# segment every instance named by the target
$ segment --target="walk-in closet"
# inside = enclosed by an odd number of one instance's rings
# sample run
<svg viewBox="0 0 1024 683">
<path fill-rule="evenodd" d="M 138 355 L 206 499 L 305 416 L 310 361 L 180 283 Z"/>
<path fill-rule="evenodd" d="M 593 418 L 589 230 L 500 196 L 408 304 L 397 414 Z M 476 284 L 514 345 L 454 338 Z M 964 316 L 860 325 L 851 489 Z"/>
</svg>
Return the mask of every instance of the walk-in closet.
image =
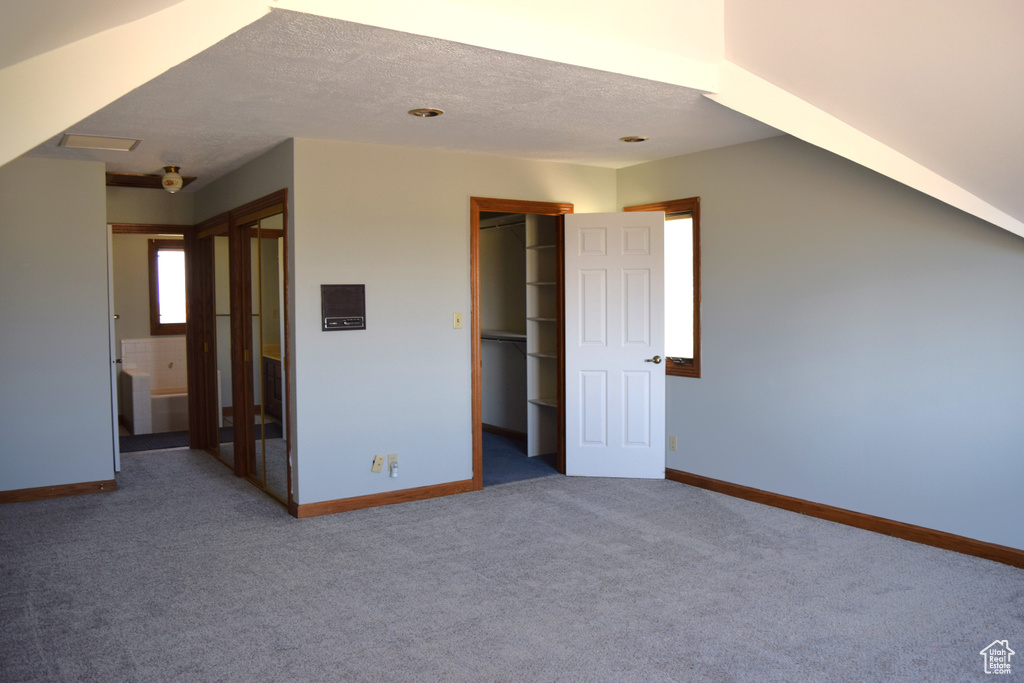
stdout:
<svg viewBox="0 0 1024 683">
<path fill-rule="evenodd" d="M 550 465 L 558 449 L 558 271 L 557 254 L 558 218 L 554 216 L 514 214 L 482 213 L 480 223 L 480 295 L 482 419 L 485 432 L 502 436 L 507 446 L 509 438 L 530 458 L 521 464 L 529 472 Z M 488 457 L 488 446 L 496 441 L 485 439 L 485 482 L 494 459 Z"/>
</svg>

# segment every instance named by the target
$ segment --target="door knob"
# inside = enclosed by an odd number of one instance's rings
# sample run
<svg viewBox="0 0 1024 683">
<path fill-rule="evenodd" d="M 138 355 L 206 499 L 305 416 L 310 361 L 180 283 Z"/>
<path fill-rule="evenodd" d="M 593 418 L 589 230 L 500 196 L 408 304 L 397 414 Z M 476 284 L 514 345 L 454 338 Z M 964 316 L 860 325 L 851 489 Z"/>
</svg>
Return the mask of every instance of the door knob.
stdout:
<svg viewBox="0 0 1024 683">
<path fill-rule="evenodd" d="M 653 358 L 649 359 L 645 359 L 645 362 L 649 362 L 657 364 L 661 363 L 662 359 L 659 355 L 655 355 Z"/>
</svg>

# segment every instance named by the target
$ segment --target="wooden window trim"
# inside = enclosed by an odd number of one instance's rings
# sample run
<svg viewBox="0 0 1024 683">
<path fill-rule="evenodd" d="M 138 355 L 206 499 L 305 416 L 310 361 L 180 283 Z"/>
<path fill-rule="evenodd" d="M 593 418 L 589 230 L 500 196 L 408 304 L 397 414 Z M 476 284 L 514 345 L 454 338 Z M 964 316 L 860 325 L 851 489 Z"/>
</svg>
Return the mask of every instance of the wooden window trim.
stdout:
<svg viewBox="0 0 1024 683">
<path fill-rule="evenodd" d="M 161 324 L 159 316 L 159 295 L 157 255 L 159 250 L 177 250 L 184 251 L 184 240 L 154 240 L 148 240 L 149 266 L 149 288 L 150 332 L 151 336 L 168 335 L 185 335 L 187 323 L 177 323 Z"/>
<path fill-rule="evenodd" d="M 666 375 L 671 376 L 701 378 L 701 332 L 700 321 L 701 299 L 701 262 L 700 239 L 700 196 L 676 200 L 625 207 L 623 211 L 664 211 L 667 217 L 688 214 L 692 217 L 694 298 L 693 305 L 693 326 L 694 334 L 693 357 L 682 362 L 670 361 L 666 363 Z"/>
</svg>

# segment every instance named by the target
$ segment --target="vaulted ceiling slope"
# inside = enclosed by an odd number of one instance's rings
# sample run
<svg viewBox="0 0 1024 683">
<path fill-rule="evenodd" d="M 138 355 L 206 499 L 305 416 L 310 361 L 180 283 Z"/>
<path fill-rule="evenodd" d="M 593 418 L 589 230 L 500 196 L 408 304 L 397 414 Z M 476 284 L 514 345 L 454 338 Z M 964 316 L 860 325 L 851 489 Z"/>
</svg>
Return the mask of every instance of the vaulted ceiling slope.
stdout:
<svg viewBox="0 0 1024 683">
<path fill-rule="evenodd" d="M 91 0 L 87 2 L 69 2 L 65 0 L 32 0 L 28 2 L 5 3 L 0 29 L 0 69 L 101 32 L 148 16 L 180 2 L 182 0 L 135 0 L 128 2 L 121 0 Z"/>
<path fill-rule="evenodd" d="M 957 202 L 917 172 L 908 171 L 903 178 L 856 157 L 859 145 L 842 143 L 841 133 L 827 147 L 1020 234 L 1024 211 L 1024 2 L 1017 0 L 931 0 L 924 2 L 909 0 L 725 0 L 725 62 L 752 73 L 900 155 L 1008 215 L 987 211 L 973 201 Z M 771 124 L 768 111 L 756 117 Z M 906 166 L 897 159 L 889 167 Z"/>
<path fill-rule="evenodd" d="M 1024 194 L 1017 188 L 1024 175 L 1024 128 L 1017 119 L 1024 103 L 1024 4 L 1014 0 L 912 2 L 908 0 L 626 0 L 546 2 L 542 0 L 150 0 L 137 2 L 40 0 L 0 10 L 1 164 L 25 153 L 53 157 L 55 138 L 65 131 L 145 138 L 131 158 L 98 155 L 113 171 L 156 172 L 164 163 L 178 163 L 208 182 L 289 137 L 310 137 L 438 147 L 617 167 L 788 132 L 830 150 L 1024 236 Z M 449 112 L 437 121 L 415 121 L 403 113 L 414 106 L 437 106 Z M 627 147 L 616 140 L 625 135 L 650 135 L 651 142 Z"/>
</svg>

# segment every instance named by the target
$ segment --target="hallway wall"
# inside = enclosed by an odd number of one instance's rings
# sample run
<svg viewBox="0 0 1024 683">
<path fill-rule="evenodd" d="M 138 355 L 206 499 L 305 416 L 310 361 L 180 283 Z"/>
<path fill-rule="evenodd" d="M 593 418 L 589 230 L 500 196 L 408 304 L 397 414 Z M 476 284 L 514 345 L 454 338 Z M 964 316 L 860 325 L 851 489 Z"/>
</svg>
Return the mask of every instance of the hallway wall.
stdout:
<svg viewBox="0 0 1024 683">
<path fill-rule="evenodd" d="M 4 242 L 0 254 L 0 369 L 4 389 L 0 394 L 0 429 L 4 435 L 3 456 L 0 460 L 0 491 L 114 479 L 112 417 L 109 370 L 105 184 L 105 171 L 103 163 L 21 158 L 0 167 L 0 233 Z"/>
</svg>

